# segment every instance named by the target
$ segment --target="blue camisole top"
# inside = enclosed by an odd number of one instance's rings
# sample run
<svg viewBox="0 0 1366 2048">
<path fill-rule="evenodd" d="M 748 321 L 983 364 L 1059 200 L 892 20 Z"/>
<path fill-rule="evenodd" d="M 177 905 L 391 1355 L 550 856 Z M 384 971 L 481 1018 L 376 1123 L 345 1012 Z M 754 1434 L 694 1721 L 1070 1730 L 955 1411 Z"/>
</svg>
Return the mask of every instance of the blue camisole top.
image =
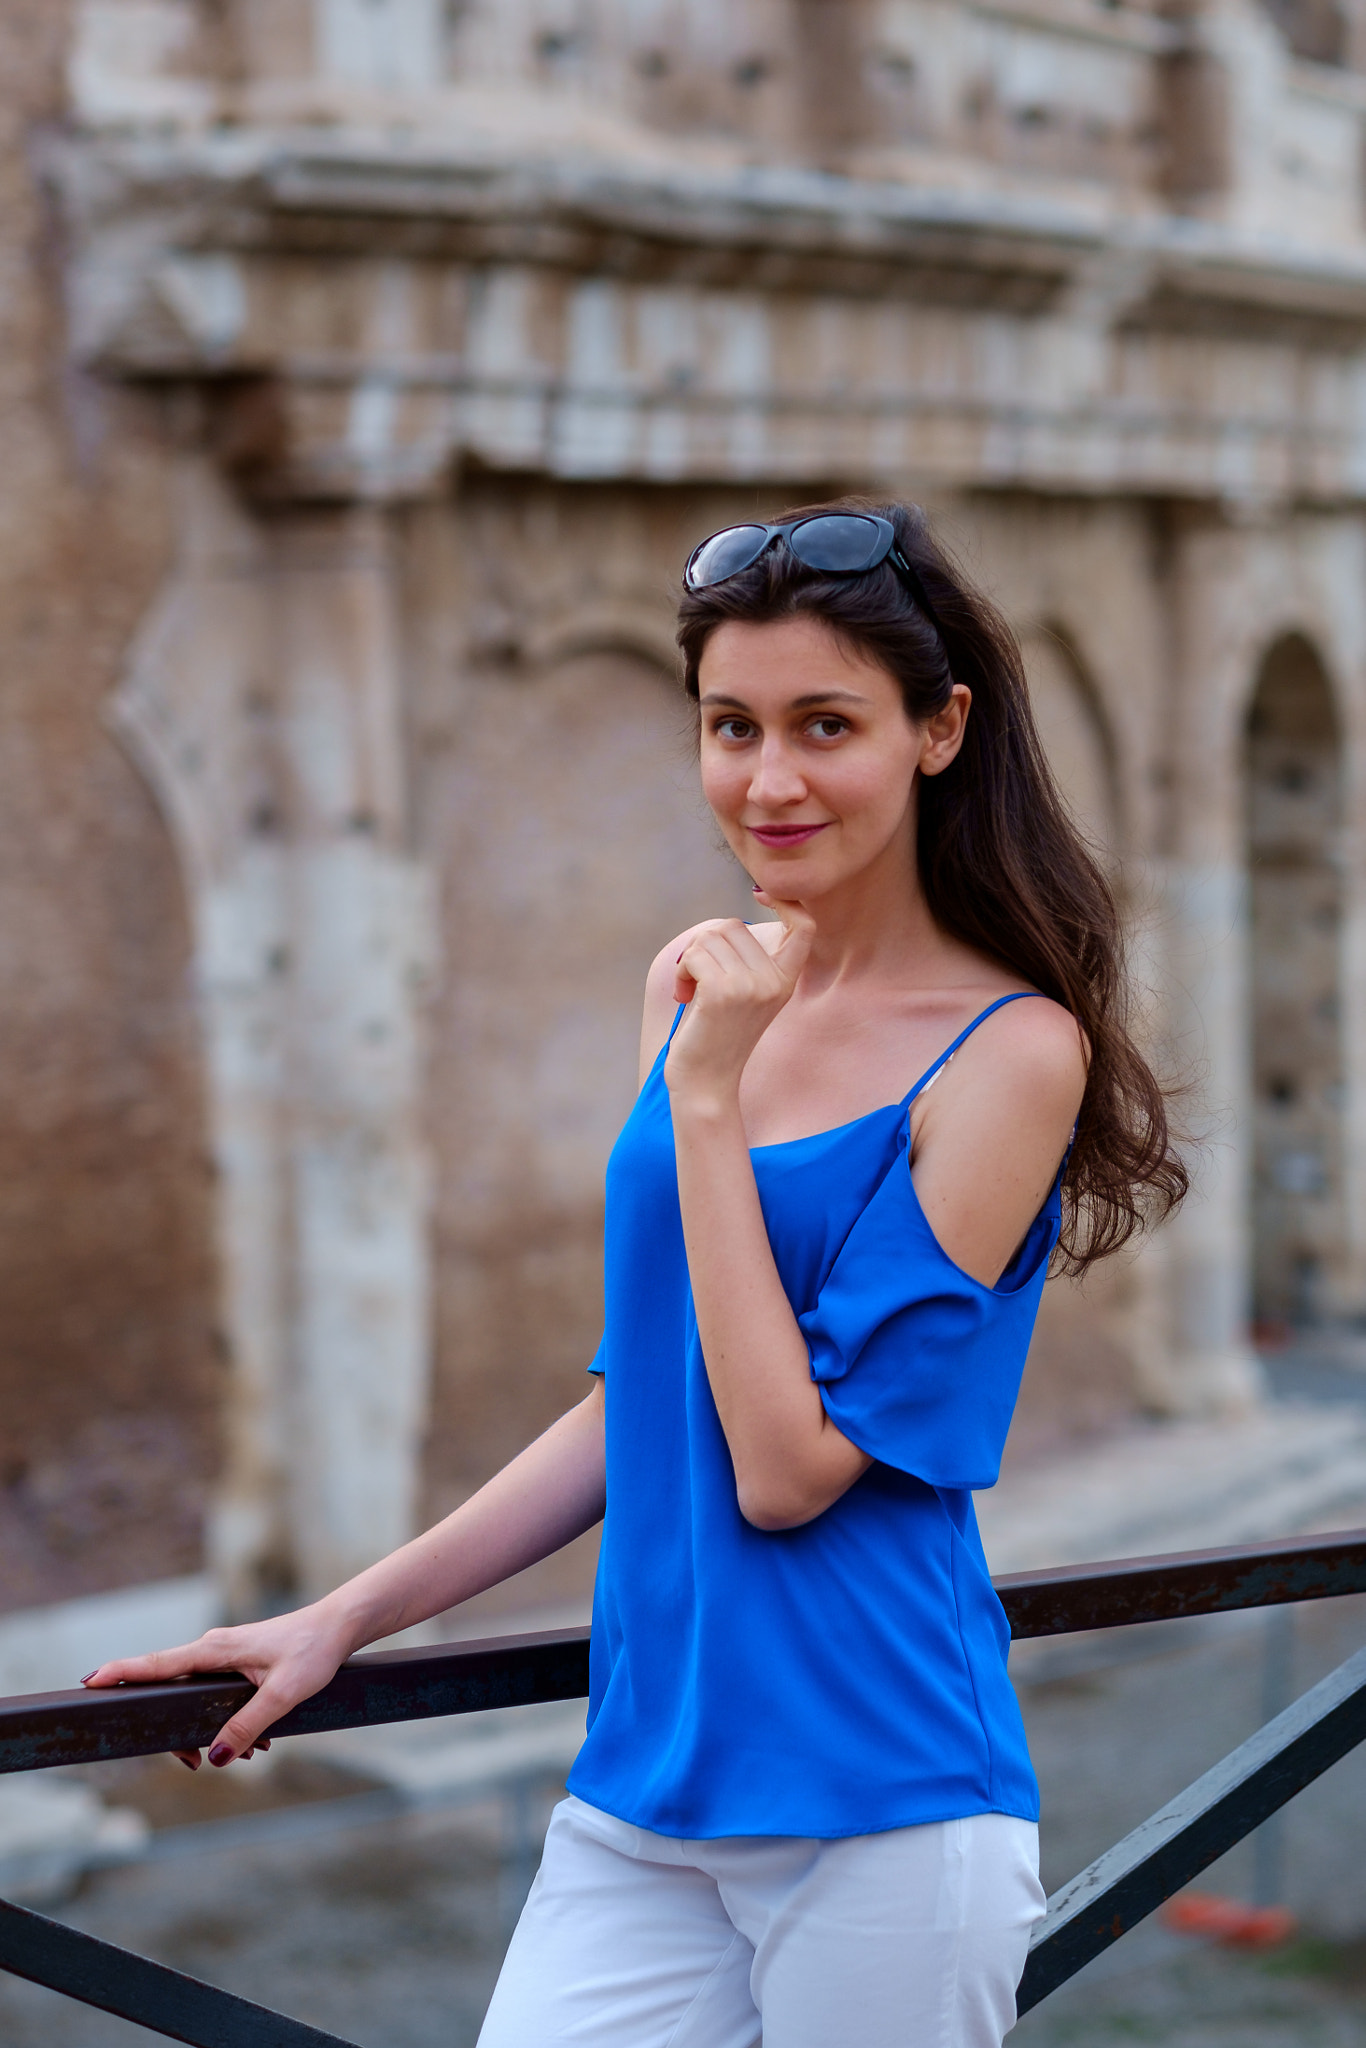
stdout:
<svg viewBox="0 0 1366 2048">
<path fill-rule="evenodd" d="M 592 1369 L 606 1374 L 607 1499 L 591 1635 L 588 1733 L 568 1782 L 575 1795 L 625 1821 L 676 1838 L 786 1835 L 829 1839 L 993 1811 L 1034 1819 L 1039 1805 L 1018 1705 L 1007 1675 L 1008 1625 L 987 1573 L 971 1493 L 994 1484 L 1060 1219 L 1060 1176 L 1010 1266 L 993 1288 L 968 1276 L 944 1253 L 921 1211 L 909 1169 L 909 1106 L 963 1042 L 1009 995 L 982 1012 L 900 1102 L 814 1136 L 752 1149 L 753 1168 L 776 1266 L 810 1349 L 811 1371 L 831 1420 L 875 1462 L 837 1501 L 805 1526 L 767 1533 L 746 1522 L 698 1340 L 683 1237 L 663 1050 L 612 1152 L 607 1175 L 605 1239 L 606 1330 Z"/>
</svg>

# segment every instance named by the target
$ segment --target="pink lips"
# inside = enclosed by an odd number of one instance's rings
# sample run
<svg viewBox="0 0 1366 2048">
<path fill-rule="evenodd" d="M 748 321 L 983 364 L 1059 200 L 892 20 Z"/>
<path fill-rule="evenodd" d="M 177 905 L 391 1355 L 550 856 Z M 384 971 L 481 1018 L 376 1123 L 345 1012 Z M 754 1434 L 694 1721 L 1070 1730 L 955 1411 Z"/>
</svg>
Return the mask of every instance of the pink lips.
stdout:
<svg viewBox="0 0 1366 2048">
<path fill-rule="evenodd" d="M 826 828 L 826 821 L 808 825 L 768 825 L 748 828 L 752 835 L 764 845 L 776 848 L 796 846 L 808 841 Z"/>
</svg>

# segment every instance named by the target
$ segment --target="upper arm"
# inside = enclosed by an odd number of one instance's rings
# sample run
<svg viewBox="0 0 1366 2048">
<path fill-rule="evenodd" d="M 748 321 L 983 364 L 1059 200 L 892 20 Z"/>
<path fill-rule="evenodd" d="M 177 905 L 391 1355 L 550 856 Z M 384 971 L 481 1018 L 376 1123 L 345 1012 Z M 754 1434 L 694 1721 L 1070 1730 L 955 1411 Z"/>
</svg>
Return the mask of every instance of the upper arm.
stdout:
<svg viewBox="0 0 1366 2048">
<path fill-rule="evenodd" d="M 995 1286 L 1046 1199 L 1074 1127 L 1086 1084 L 1086 1053 L 1080 1029 L 1068 1012 L 1049 1000 L 1036 999 L 1011 1005 L 983 1024 L 937 1081 L 916 1124 L 912 1172 L 919 1203 L 944 1252 L 983 1285 Z"/>
<path fill-rule="evenodd" d="M 682 942 L 681 938 L 664 947 L 652 963 L 646 979 L 640 1046 L 638 1085 L 642 1088 L 668 1036 L 675 1006 L 672 1000 L 676 955 Z"/>
</svg>

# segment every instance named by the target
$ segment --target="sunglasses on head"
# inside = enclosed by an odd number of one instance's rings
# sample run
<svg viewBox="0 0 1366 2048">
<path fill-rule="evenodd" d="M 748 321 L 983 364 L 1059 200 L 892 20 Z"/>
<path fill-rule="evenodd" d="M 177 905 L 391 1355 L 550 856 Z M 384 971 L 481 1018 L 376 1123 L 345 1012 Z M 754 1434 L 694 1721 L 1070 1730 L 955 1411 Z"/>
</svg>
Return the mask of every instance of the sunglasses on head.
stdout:
<svg viewBox="0 0 1366 2048">
<path fill-rule="evenodd" d="M 922 611 L 939 630 L 939 622 L 920 579 L 899 548 L 891 522 L 877 515 L 861 513 L 821 513 L 783 524 L 747 523 L 723 529 L 704 540 L 691 554 L 684 571 L 685 587 L 697 592 L 725 582 L 755 564 L 770 547 L 781 540 L 805 567 L 824 574 L 853 575 L 865 573 L 889 561 Z"/>
</svg>

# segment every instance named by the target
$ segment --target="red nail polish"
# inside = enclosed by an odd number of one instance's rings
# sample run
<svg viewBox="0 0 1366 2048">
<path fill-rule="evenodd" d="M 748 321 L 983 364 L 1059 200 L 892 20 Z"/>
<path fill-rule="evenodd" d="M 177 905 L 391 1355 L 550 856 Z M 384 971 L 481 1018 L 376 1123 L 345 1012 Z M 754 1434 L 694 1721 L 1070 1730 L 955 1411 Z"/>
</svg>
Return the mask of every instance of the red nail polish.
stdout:
<svg viewBox="0 0 1366 2048">
<path fill-rule="evenodd" d="M 82 1685 L 86 1685 L 100 1667 L 95 1667 L 94 1669 L 83 1676 L 79 1682 Z"/>
<path fill-rule="evenodd" d="M 228 1745 L 219 1743 L 211 1747 L 208 1753 L 209 1762 L 215 1767 L 220 1768 L 230 1763 L 233 1759 L 233 1751 Z"/>
<path fill-rule="evenodd" d="M 189 1758 L 181 1756 L 176 1759 L 193 1772 L 197 1770 L 199 1766 L 197 1762 L 192 1762 Z"/>
<path fill-rule="evenodd" d="M 676 964 L 680 963 L 683 957 L 683 951 L 681 951 L 676 957 Z"/>
</svg>

